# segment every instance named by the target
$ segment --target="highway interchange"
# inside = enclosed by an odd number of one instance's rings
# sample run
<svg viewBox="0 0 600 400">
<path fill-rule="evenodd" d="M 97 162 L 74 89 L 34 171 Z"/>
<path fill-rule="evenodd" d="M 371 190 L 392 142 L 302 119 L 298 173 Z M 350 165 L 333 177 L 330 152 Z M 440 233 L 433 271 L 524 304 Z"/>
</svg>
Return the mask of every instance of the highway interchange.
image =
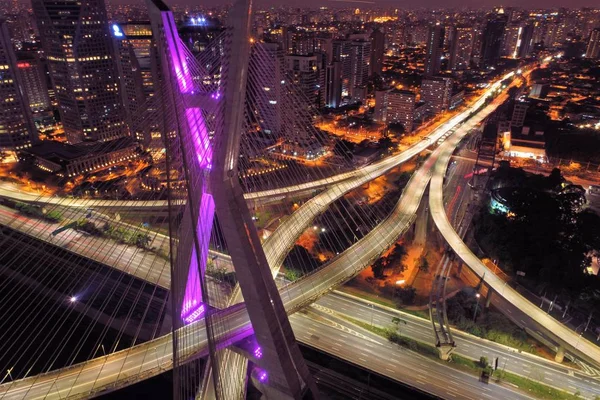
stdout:
<svg viewBox="0 0 600 400">
<path fill-rule="evenodd" d="M 331 286 L 347 279 L 359 271 L 398 237 L 398 235 L 412 223 L 413 216 L 424 192 L 436 157 L 432 156 L 422 169 L 417 172 L 403 195 L 401 200 L 391 216 L 378 227 L 374 234 L 365 238 L 339 257 L 340 262 L 335 261 L 322 271 L 301 281 L 302 285 L 292 284 L 281 293 L 288 310 L 295 310 L 302 307 L 329 290 Z M 150 343 L 145 352 L 137 346 L 129 351 L 123 364 L 123 356 L 117 357 L 119 353 L 88 363 L 73 388 L 78 393 L 86 393 L 94 384 L 91 379 L 99 376 L 102 380 L 95 387 L 103 387 L 102 382 L 114 380 L 122 366 L 126 367 L 120 378 L 132 371 L 152 371 L 159 362 L 165 368 L 169 367 L 168 350 L 171 346 L 161 338 Z M 46 393 L 50 395 L 54 392 L 63 396 L 70 391 L 74 394 L 69 388 L 75 381 L 72 371 L 78 368 L 64 370 L 66 376 L 53 383 L 50 376 L 40 376 L 32 389 L 36 393 Z M 226 317 L 237 324 L 242 332 L 247 331 L 244 313 L 237 311 Z M 19 398 L 29 386 L 20 384 L 26 381 L 21 381 L 9 389 L 9 398 Z M 465 135 L 476 122 L 470 121 L 471 125 L 461 129 Z M 335 193 L 330 194 L 338 197 L 349 190 L 340 189 Z M 381 240 L 381 232 L 388 233 L 390 240 Z M 315 209 L 323 207 L 323 203 L 315 200 L 314 205 Z M 311 222 L 312 218 L 304 217 L 301 226 Z M 310 290 L 295 290 L 294 287 L 306 287 Z M 390 170 L 388 164 L 381 170 Z M 450 145 L 439 148 L 454 148 Z M 157 277 L 152 278 L 160 280 L 161 272 Z M 108 363 L 102 368 L 103 360 Z M 27 378 L 29 382 L 37 377 Z M 148 272 L 153 270 L 150 264 Z M 8 386 L 4 384 L 0 391 Z M 345 264 L 343 269 L 337 267 Z M 389 226 L 384 224 L 390 220 Z M 292 317 L 293 322 L 297 317 Z"/>
</svg>

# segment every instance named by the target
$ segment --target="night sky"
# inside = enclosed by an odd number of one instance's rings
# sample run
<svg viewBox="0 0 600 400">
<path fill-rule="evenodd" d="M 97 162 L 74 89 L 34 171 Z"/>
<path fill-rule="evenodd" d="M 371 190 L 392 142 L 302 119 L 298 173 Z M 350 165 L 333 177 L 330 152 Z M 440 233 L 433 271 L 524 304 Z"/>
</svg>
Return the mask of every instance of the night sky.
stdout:
<svg viewBox="0 0 600 400">
<path fill-rule="evenodd" d="M 564 0 L 506 0 L 502 1 L 494 0 L 388 0 L 308 0 L 301 1 L 295 0 L 254 0 L 257 6 L 267 6 L 279 4 L 302 7 L 316 7 L 320 6 L 339 7 L 363 7 L 367 8 L 380 6 L 385 7 L 410 8 L 459 8 L 463 7 L 474 8 L 489 8 L 500 5 L 505 6 L 513 6 L 529 8 L 536 8 L 567 7 L 571 8 L 588 7 L 599 7 L 600 3 L 596 0 L 573 0 L 568 2 Z M 222 4 L 223 0 L 177 0 L 175 1 L 168 1 L 168 3 L 188 4 L 192 5 L 196 4 L 217 5 Z M 131 0 L 111 0 L 112 2 L 123 1 L 133 1 Z"/>
</svg>

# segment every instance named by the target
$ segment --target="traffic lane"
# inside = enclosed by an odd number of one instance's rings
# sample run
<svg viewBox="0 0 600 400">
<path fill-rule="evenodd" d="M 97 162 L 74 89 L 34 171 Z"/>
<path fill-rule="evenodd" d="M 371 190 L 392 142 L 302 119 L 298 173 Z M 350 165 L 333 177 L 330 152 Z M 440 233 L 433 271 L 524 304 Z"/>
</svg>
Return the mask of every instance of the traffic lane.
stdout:
<svg viewBox="0 0 600 400">
<path fill-rule="evenodd" d="M 302 314 L 294 314 L 290 319 L 299 341 L 392 379 L 403 382 L 422 390 L 443 398 L 480 399 L 484 398 L 495 399 L 503 398 L 520 399 L 529 399 L 531 398 L 508 388 L 491 383 L 487 385 L 478 381 L 477 377 L 461 372 L 397 345 L 386 341 L 381 341 L 380 337 L 362 329 L 358 329 L 349 331 L 337 325 L 336 321 L 321 320 L 317 322 Z M 367 339 L 371 347 L 357 351 Z"/>
<path fill-rule="evenodd" d="M 573 369 L 543 358 L 534 356 L 503 345 L 464 334 L 459 331 L 453 330 L 457 346 L 456 353 L 477 360 L 482 356 L 486 356 L 491 362 L 494 357 L 499 357 L 499 366 L 517 374 L 543 381 L 549 385 L 572 391 L 574 386 L 584 394 L 593 396 L 599 394 L 600 382 L 592 377 L 580 373 Z M 427 320 L 399 312 L 395 313 L 381 308 L 376 305 L 372 308 L 367 303 L 334 293 L 324 297 L 315 303 L 318 307 L 325 307 L 340 314 L 344 314 L 358 320 L 378 326 L 387 327 L 392 325 L 392 318 L 399 317 L 407 323 L 399 323 L 400 334 L 434 345 L 431 323 Z"/>
</svg>

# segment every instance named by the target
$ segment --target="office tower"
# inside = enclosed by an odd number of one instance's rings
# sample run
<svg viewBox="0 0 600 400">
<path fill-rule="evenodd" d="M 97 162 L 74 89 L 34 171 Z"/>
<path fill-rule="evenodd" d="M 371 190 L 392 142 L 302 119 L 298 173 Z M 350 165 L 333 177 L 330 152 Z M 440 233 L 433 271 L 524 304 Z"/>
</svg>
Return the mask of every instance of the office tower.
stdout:
<svg viewBox="0 0 600 400">
<path fill-rule="evenodd" d="M 333 61 L 340 62 L 341 66 L 342 86 L 342 97 L 350 96 L 350 90 L 351 80 L 350 80 L 352 68 L 352 49 L 350 41 L 344 40 L 334 40 L 332 45 L 333 51 Z"/>
<path fill-rule="evenodd" d="M 356 40 L 351 40 L 351 56 L 350 54 L 351 67 L 349 91 L 349 95 L 356 100 L 364 101 L 369 74 L 370 60 L 370 53 L 371 47 L 368 38 Z"/>
<path fill-rule="evenodd" d="M 489 14 L 487 22 L 483 31 L 481 49 L 480 64 L 482 68 L 487 68 L 495 66 L 500 57 L 502 46 L 502 42 L 504 35 L 504 31 L 507 21 L 507 17 L 501 8 L 498 13 Z"/>
<path fill-rule="evenodd" d="M 427 44 L 425 66 L 425 76 L 432 76 L 438 74 L 441 69 L 441 58 L 443 53 L 444 33 L 444 27 L 438 23 L 429 28 L 427 39 Z"/>
<path fill-rule="evenodd" d="M 450 54 L 449 67 L 452 70 L 464 70 L 469 68 L 473 49 L 474 35 L 474 29 L 471 27 L 456 27 L 455 32 L 454 39 L 452 43 Z"/>
<path fill-rule="evenodd" d="M 370 34 L 371 44 L 371 58 L 370 62 L 371 66 L 371 75 L 380 75 L 382 71 L 385 48 L 385 35 L 380 29 L 376 29 Z"/>
<path fill-rule="evenodd" d="M 119 25 L 113 23 L 112 30 L 116 55 L 115 59 L 120 83 L 120 92 L 125 112 L 127 123 L 137 140 L 146 144 L 150 143 L 150 134 L 145 127 L 138 126 L 134 121 L 144 112 L 143 107 L 147 106 L 142 77 L 141 68 L 133 48 L 132 44 L 124 33 Z"/>
<path fill-rule="evenodd" d="M 533 41 L 534 25 L 531 23 L 527 23 L 529 24 L 524 25 L 520 37 L 520 43 L 518 47 L 518 51 L 517 58 L 527 58 L 531 55 L 533 48 L 534 43 Z"/>
<path fill-rule="evenodd" d="M 423 79 L 421 86 L 421 101 L 425 101 L 428 114 L 435 115 L 448 109 L 451 95 L 452 85 L 452 81 L 450 78 L 440 77 L 432 77 Z"/>
<path fill-rule="evenodd" d="M 259 122 L 264 133 L 278 137 L 283 136 L 285 127 L 282 123 L 282 116 L 281 109 L 283 106 L 283 87 L 285 84 L 285 78 L 282 74 L 283 54 L 284 52 L 278 43 L 264 43 L 263 46 L 267 54 L 267 58 L 263 60 L 256 56 L 254 47 L 251 52 L 250 61 L 251 65 L 258 63 L 264 72 L 262 75 L 263 93 L 259 94 L 255 94 L 250 91 L 248 92 L 249 102 L 257 107 L 257 113 L 260 119 Z"/>
<path fill-rule="evenodd" d="M 84 141 L 108 141 L 130 135 L 124 116 L 110 33 L 105 6 L 103 0 L 90 0 L 83 3 L 77 0 L 65 0 L 58 4 L 53 0 L 33 0 L 32 4 L 59 107 L 59 112 L 66 136 L 69 143 L 78 143 Z"/>
<path fill-rule="evenodd" d="M 600 28 L 595 28 L 591 32 L 585 55 L 586 58 L 595 59 L 600 59 Z"/>
<path fill-rule="evenodd" d="M 317 105 L 319 92 L 319 71 L 317 65 L 317 55 L 285 55 L 285 68 L 288 75 L 293 81 L 294 84 L 298 87 L 307 99 L 308 104 Z"/>
<path fill-rule="evenodd" d="M 29 102 L 29 106 L 35 121 L 52 112 L 50 98 L 48 92 L 48 87 L 43 65 L 39 57 L 36 53 L 20 51 L 16 54 L 17 60 L 17 66 L 21 79 L 19 84 L 24 91 Z"/>
<path fill-rule="evenodd" d="M 511 121 L 511 125 L 517 127 L 521 127 L 523 126 L 527 111 L 529 105 L 528 102 L 522 101 L 517 101 L 514 106 Z"/>
<path fill-rule="evenodd" d="M 18 70 L 16 57 L 12 45 L 5 19 L 0 19 L 0 133 L 0 151 L 11 151 L 23 149 L 31 146 L 36 139 L 37 135 L 29 107 L 29 102 L 21 84 L 22 79 Z"/>
<path fill-rule="evenodd" d="M 136 60 L 139 66 L 139 70 L 142 78 L 143 91 L 146 99 L 151 98 L 155 93 L 157 83 L 158 67 L 159 64 L 157 55 L 156 46 L 152 34 L 150 22 L 144 21 L 138 22 L 129 22 L 120 25 L 121 29 L 125 36 L 128 45 L 133 51 Z"/>
<path fill-rule="evenodd" d="M 338 61 L 335 61 L 326 67 L 325 84 L 325 106 L 331 108 L 336 108 L 341 105 L 342 93 L 342 63 Z"/>
<path fill-rule="evenodd" d="M 402 125 L 407 133 L 412 132 L 414 117 L 416 96 L 414 92 L 404 90 L 392 89 L 391 90 L 377 91 L 375 95 L 376 99 L 375 110 L 375 120 L 384 123 L 397 123 Z"/>
<path fill-rule="evenodd" d="M 518 50 L 520 46 L 521 42 L 522 27 L 521 23 L 517 22 L 512 22 L 507 25 L 504 34 L 502 52 L 502 56 L 513 58 L 517 58 L 518 54 Z"/>
</svg>

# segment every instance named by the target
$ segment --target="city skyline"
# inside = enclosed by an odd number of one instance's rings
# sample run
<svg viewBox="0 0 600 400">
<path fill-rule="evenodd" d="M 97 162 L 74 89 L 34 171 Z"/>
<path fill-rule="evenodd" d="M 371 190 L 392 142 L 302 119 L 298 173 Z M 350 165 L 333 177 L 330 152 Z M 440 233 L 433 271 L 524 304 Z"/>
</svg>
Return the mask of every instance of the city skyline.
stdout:
<svg viewBox="0 0 600 400">
<path fill-rule="evenodd" d="M 235 0 L 232 6 L 173 5 L 154 0 L 130 6 L 104 0 L 33 0 L 30 8 L 13 0 L 0 19 L 0 295 L 0 384 L 0 397 L 10 400 L 112 397 L 216 400 L 345 398 L 353 396 L 527 399 L 536 398 L 593 399 L 600 395 L 600 278 L 600 9 L 546 8 L 538 10 L 495 4 L 478 9 L 389 8 L 363 1 L 268 7 L 245 0 Z"/>
</svg>

